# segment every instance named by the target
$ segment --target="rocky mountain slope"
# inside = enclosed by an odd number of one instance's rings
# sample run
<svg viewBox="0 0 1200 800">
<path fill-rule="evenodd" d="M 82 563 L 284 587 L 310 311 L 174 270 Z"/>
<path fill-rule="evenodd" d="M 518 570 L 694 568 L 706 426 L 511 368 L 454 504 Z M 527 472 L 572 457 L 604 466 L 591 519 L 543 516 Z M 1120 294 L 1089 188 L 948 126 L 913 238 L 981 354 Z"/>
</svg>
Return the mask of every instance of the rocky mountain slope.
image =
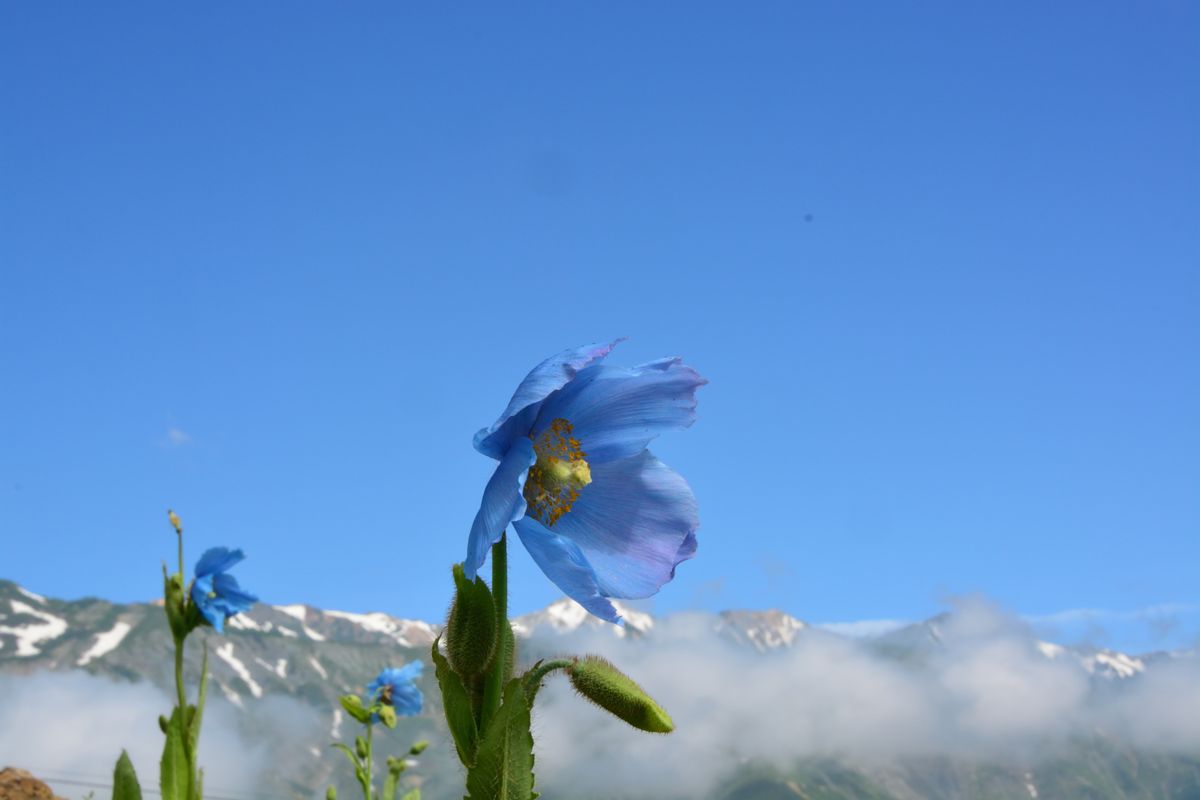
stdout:
<svg viewBox="0 0 1200 800">
<path fill-rule="evenodd" d="M 348 731 L 337 701 L 339 694 L 358 691 L 381 667 L 428 659 L 428 651 L 439 630 L 439 623 L 393 617 L 382 613 L 348 613 L 298 605 L 261 605 L 231 621 L 224 637 L 206 631 L 212 689 L 243 714 L 246 732 L 271 734 L 270 723 L 256 711 L 271 698 L 286 697 L 303 705 L 320 724 L 294 734 L 303 740 L 302 754 L 279 759 L 265 778 L 276 796 L 313 797 L 332 779 L 347 783 L 336 758 L 328 758 L 327 743 Z M 172 686 L 171 646 L 161 607 L 153 603 L 115 604 L 99 599 L 64 601 L 43 597 L 12 582 L 0 581 L 0 675 L 21 676 L 45 672 L 82 672 L 126 682 L 147 681 L 166 691 Z M 868 767 L 829 759 L 799 759 L 789 772 L 743 764 L 714 796 L 722 798 L 791 797 L 908 797 L 1039 796 L 1032 772 L 1014 767 L 983 766 L 947 759 Z M 1119 778 L 1124 769 L 1152 775 L 1171 797 L 1200 797 L 1200 759 L 1154 759 L 1115 744 L 1079 742 L 1078 751 L 1044 774 L 1067 776 L 1054 797 L 1122 797 Z M 632 609 L 622 609 L 627 623 L 622 628 L 599 621 L 566 599 L 513 621 L 525 661 L 549 654 L 573 637 L 607 637 L 653 643 L 663 621 Z M 729 611 L 693 615 L 689 623 L 750 658 L 770 658 L 812 637 L 837 637 L 779 611 Z M 1142 657 L 1101 649 L 1078 649 L 1040 641 L 1036 649 L 1047 662 L 1070 664 L 1093 680 L 1107 683 L 1135 680 L 1161 663 L 1190 654 L 1164 654 Z M 865 644 L 886 659 L 918 666 L 941 648 L 947 617 L 938 617 L 873 639 Z M 431 748 L 421 771 L 427 798 L 454 797 L 459 777 L 448 746 Z M 428 671 L 422 684 L 428 704 L 422 717 L 406 721 L 402 737 L 426 737 L 447 745 L 435 683 Z M 194 685 L 199 669 L 199 647 L 190 648 L 186 677 Z M 983 780 L 1003 789 L 974 792 Z"/>
</svg>

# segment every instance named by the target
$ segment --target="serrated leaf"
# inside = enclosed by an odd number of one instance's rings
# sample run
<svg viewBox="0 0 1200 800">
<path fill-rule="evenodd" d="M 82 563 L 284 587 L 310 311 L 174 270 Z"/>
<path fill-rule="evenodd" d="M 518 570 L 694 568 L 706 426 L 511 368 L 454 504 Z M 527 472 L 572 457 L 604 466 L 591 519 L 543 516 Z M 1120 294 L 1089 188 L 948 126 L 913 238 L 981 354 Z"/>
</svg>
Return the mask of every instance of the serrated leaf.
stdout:
<svg viewBox="0 0 1200 800">
<path fill-rule="evenodd" d="M 351 694 L 341 696 L 340 701 L 342 706 L 350 716 L 360 723 L 367 724 L 370 720 L 371 714 L 370 710 L 363 706 L 361 697 Z"/>
<path fill-rule="evenodd" d="M 469 768 L 474 761 L 478 733 L 471 700 L 458 674 L 453 671 L 448 661 L 439 651 L 440 634 L 432 646 L 432 658 L 443 701 L 443 707 L 448 726 L 453 736 L 460 761 Z"/>
<path fill-rule="evenodd" d="M 142 800 L 140 785 L 133 765 L 124 749 L 114 768 L 113 789 L 112 800 Z"/>
<path fill-rule="evenodd" d="M 182 720 L 182 709 L 175 708 L 168 723 L 166 739 L 160 765 L 160 787 L 162 800 L 189 800 L 189 786 L 190 780 L 189 767 L 185 752 L 185 737 Z"/>
<path fill-rule="evenodd" d="M 494 716 L 479 741 L 475 764 L 469 769 L 467 777 L 468 800 L 531 800 L 535 795 L 533 791 L 533 740 L 530 730 L 530 711 L 520 679 L 512 679 L 505 687 L 501 708 Z"/>
</svg>

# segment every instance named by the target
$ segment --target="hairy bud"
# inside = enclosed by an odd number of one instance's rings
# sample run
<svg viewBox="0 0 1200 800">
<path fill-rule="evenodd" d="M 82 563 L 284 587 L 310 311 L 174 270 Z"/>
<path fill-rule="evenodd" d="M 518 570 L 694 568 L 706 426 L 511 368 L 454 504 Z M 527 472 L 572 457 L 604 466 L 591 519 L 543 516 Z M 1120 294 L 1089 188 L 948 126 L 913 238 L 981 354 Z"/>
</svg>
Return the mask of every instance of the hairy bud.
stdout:
<svg viewBox="0 0 1200 800">
<path fill-rule="evenodd" d="M 674 725 L 669 715 L 632 680 L 606 660 L 597 656 L 586 656 L 574 661 L 566 670 L 572 684 L 579 693 L 597 705 L 636 728 L 647 732 L 668 733 L 674 730 Z"/>
</svg>

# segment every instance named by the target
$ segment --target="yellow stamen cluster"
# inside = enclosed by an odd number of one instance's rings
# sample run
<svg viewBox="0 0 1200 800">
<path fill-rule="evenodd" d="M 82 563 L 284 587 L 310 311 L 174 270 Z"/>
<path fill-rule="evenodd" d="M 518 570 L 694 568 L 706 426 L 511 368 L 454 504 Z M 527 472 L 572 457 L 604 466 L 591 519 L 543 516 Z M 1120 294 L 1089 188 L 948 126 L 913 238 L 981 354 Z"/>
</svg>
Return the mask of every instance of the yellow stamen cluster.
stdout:
<svg viewBox="0 0 1200 800">
<path fill-rule="evenodd" d="M 557 418 L 539 435 L 532 438 L 537 461 L 529 470 L 523 493 L 528 505 L 527 513 L 551 528 L 562 516 L 570 511 L 581 490 L 591 483 L 590 469 L 578 438 L 572 437 L 573 427 L 567 419 Z"/>
</svg>

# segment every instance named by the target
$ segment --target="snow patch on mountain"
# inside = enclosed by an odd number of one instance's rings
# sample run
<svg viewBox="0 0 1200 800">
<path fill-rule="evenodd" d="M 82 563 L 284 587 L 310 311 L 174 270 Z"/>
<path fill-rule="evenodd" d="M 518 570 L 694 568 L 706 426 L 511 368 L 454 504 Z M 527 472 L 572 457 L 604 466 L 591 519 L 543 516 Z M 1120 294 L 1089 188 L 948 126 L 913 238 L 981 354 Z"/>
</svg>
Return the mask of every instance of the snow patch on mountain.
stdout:
<svg viewBox="0 0 1200 800">
<path fill-rule="evenodd" d="M 308 608 L 300 604 L 294 604 L 283 606 L 273 606 L 274 609 L 295 619 L 301 623 L 301 629 L 305 636 L 315 641 L 321 642 L 326 640 L 324 636 L 307 625 L 307 614 Z"/>
<path fill-rule="evenodd" d="M 263 697 L 263 689 L 253 678 L 249 670 L 243 662 L 234 656 L 234 644 L 229 641 L 214 649 L 215 654 L 228 665 L 250 690 L 252 695 L 257 699 Z"/>
<path fill-rule="evenodd" d="M 438 630 L 430 624 L 422 621 L 395 618 L 381 612 L 374 612 L 363 614 L 340 611 L 325 611 L 324 615 L 349 622 L 369 633 L 380 634 L 393 640 L 401 646 L 410 647 L 424 646 L 433 642 Z"/>
<path fill-rule="evenodd" d="M 28 590 L 17 585 L 16 590 L 27 598 L 42 605 L 44 605 L 47 601 L 45 597 L 41 595 Z"/>
<path fill-rule="evenodd" d="M 11 608 L 14 614 L 33 617 L 41 622 L 39 623 L 14 626 L 0 626 L 0 634 L 12 635 L 16 641 L 16 657 L 31 657 L 41 653 L 40 644 L 59 638 L 67 631 L 69 625 L 66 621 L 47 612 L 36 609 L 18 600 L 10 600 Z"/>
<path fill-rule="evenodd" d="M 324 681 L 328 679 L 328 673 L 321 663 L 314 657 L 309 656 L 308 661 L 309 663 Z"/>
<path fill-rule="evenodd" d="M 540 628 L 548 628 L 556 634 L 570 633 L 584 627 L 609 629 L 616 637 L 622 638 L 630 633 L 641 634 L 649 632 L 654 627 L 654 620 L 651 615 L 634 609 L 617 602 L 612 603 L 623 620 L 623 625 L 614 625 L 593 616 L 579 604 L 570 598 L 562 598 L 540 611 L 523 615 L 511 621 L 515 635 L 527 638 Z"/>
<path fill-rule="evenodd" d="M 781 611 L 770 610 L 768 611 L 729 611 L 721 612 L 717 631 L 741 643 L 752 645 L 759 653 L 792 646 L 798 634 L 810 627 L 806 623 Z"/>
<path fill-rule="evenodd" d="M 94 660 L 102 657 L 117 648 L 132 628 L 130 624 L 119 620 L 112 629 L 96 634 L 95 639 L 91 647 L 80 656 L 76 663 L 77 666 L 84 666 Z"/>
</svg>

